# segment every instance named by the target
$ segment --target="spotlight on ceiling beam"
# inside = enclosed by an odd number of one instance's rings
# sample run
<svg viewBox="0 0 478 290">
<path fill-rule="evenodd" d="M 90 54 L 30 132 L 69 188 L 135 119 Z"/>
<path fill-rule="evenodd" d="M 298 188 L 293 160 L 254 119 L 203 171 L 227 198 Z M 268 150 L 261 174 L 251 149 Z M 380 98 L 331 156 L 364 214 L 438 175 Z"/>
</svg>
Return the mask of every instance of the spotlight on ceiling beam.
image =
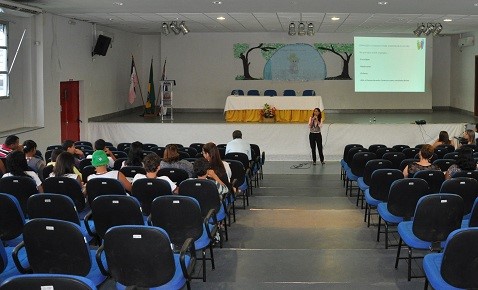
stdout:
<svg viewBox="0 0 478 290">
<path fill-rule="evenodd" d="M 435 26 L 435 30 L 433 32 L 433 36 L 438 36 L 441 32 L 443 28 L 441 24 L 439 23 L 438 22 Z"/>
<path fill-rule="evenodd" d="M 313 36 L 315 33 L 314 24 L 312 23 L 308 23 L 307 28 L 307 35 L 309 36 Z"/>
<path fill-rule="evenodd" d="M 296 27 L 294 22 L 291 22 L 289 25 L 289 29 L 288 34 L 292 36 L 296 34 Z"/>
<path fill-rule="evenodd" d="M 432 23 L 427 23 L 427 27 L 424 32 L 425 35 L 427 36 L 431 34 L 435 29 L 435 25 Z"/>
<path fill-rule="evenodd" d="M 185 21 L 181 21 L 179 25 L 179 27 L 182 33 L 185 35 L 190 32 L 189 31 L 189 30 L 185 23 Z"/>
<path fill-rule="evenodd" d="M 300 36 L 304 36 L 306 33 L 305 24 L 302 22 L 300 22 L 298 26 L 298 35 Z"/>
<path fill-rule="evenodd" d="M 163 22 L 162 25 L 162 32 L 164 35 L 168 35 L 170 32 L 168 24 L 165 22 Z"/>
<path fill-rule="evenodd" d="M 424 24 L 423 23 L 420 25 L 413 31 L 414 35 L 416 35 L 418 38 L 425 30 L 426 29 Z"/>
<path fill-rule="evenodd" d="M 177 35 L 180 33 L 180 29 L 179 29 L 176 21 L 172 21 L 170 25 L 170 29 Z"/>
</svg>

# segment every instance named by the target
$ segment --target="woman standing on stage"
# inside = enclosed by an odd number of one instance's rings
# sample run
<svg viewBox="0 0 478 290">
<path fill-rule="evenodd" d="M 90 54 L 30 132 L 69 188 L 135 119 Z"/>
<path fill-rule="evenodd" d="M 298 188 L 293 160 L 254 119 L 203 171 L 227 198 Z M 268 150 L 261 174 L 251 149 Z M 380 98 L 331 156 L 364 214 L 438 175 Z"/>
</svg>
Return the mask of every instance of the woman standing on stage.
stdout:
<svg viewBox="0 0 478 290">
<path fill-rule="evenodd" d="M 315 108 L 312 115 L 309 119 L 308 125 L 310 130 L 309 136 L 310 146 L 312 151 L 313 165 L 316 165 L 316 154 L 315 147 L 317 147 L 319 154 L 320 161 L 322 165 L 325 164 L 324 159 L 323 153 L 322 142 L 321 128 L 323 124 L 322 119 L 321 111 L 319 108 Z"/>
</svg>

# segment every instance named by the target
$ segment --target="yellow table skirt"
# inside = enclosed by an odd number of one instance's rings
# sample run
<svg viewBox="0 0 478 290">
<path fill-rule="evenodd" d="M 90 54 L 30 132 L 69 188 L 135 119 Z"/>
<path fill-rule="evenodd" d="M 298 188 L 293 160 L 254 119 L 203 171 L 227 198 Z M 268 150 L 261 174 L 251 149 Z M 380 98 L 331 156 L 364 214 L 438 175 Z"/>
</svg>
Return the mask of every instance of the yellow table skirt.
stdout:
<svg viewBox="0 0 478 290">
<path fill-rule="evenodd" d="M 277 110 L 275 118 L 276 122 L 287 123 L 307 123 L 312 112 L 311 110 Z M 225 116 L 225 120 L 228 122 L 261 122 L 262 118 L 260 109 L 255 109 L 253 110 L 236 110 L 226 111 Z M 324 119 L 324 112 L 322 112 Z"/>
</svg>

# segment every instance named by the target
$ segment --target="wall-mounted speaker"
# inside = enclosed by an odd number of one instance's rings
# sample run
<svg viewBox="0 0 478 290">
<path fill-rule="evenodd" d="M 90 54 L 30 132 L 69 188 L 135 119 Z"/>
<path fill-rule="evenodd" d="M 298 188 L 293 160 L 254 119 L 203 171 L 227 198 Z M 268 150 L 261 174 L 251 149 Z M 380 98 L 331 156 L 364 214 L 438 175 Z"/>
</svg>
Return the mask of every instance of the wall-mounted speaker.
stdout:
<svg viewBox="0 0 478 290">
<path fill-rule="evenodd" d="M 92 53 L 92 56 L 96 55 L 100 55 L 105 56 L 106 54 L 112 39 L 110 37 L 102 35 L 99 35 L 97 39 L 97 40 L 96 44 Z"/>
</svg>

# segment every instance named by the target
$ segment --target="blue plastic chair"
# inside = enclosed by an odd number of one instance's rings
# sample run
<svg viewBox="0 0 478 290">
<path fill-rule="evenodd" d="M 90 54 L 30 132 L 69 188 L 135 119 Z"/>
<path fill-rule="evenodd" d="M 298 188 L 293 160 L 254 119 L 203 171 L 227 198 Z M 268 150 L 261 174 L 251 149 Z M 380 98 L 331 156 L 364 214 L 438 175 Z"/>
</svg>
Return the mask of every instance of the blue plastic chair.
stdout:
<svg viewBox="0 0 478 290">
<path fill-rule="evenodd" d="M 274 90 L 265 90 L 264 92 L 264 96 L 268 96 L 272 97 L 273 96 L 277 96 L 277 92 Z"/>
<path fill-rule="evenodd" d="M 302 94 L 302 96 L 316 96 L 316 94 L 314 90 L 304 90 Z"/>
<path fill-rule="evenodd" d="M 248 96 L 260 96 L 260 94 L 258 90 L 249 90 L 247 93 Z"/>
<path fill-rule="evenodd" d="M 464 218 L 462 222 L 462 228 L 473 227 L 478 227 L 478 198 L 476 198 L 470 215 L 470 218 Z"/>
<path fill-rule="evenodd" d="M 370 160 L 366 163 L 363 171 L 363 175 L 361 176 L 357 179 L 357 183 L 362 193 L 365 194 L 365 191 L 370 188 L 371 182 L 371 177 L 374 171 L 378 169 L 388 169 L 392 168 L 392 164 L 391 161 L 383 159 L 373 159 L 375 160 Z M 357 206 L 360 198 L 360 195 L 357 195 L 356 207 Z M 362 209 L 363 207 L 363 202 L 364 198 L 362 195 Z"/>
<path fill-rule="evenodd" d="M 244 95 L 244 91 L 240 89 L 235 89 L 237 90 L 232 90 L 231 93 L 231 95 L 239 95 L 243 96 Z"/>
<path fill-rule="evenodd" d="M 433 253 L 425 256 L 423 262 L 423 268 L 426 276 L 425 289 L 428 289 L 428 283 L 435 289 L 474 289 L 478 288 L 478 283 L 477 266 L 476 261 L 478 257 L 478 228 L 469 228 L 465 229 L 459 229 L 452 232 L 448 237 L 444 251 L 441 253 Z"/>
<path fill-rule="evenodd" d="M 2 242 L 0 245 L 0 282 L 2 282 L 8 278 L 22 274 L 18 270 L 14 263 L 12 255 L 13 247 L 4 247 Z M 23 249 L 18 257 L 19 261 L 24 267 L 28 267 L 28 262 L 26 257 L 26 253 Z"/>
<path fill-rule="evenodd" d="M 406 259 L 408 263 L 408 282 L 413 278 L 418 278 L 422 276 L 412 276 L 411 269 L 412 259 L 422 258 L 424 257 L 413 257 L 413 249 L 424 250 L 429 250 L 433 252 L 437 252 L 441 251 L 448 236 L 453 231 L 460 228 L 463 215 L 463 200 L 460 196 L 453 194 L 431 194 L 423 197 L 418 201 L 413 221 L 405 221 L 400 223 L 397 227 L 400 237 L 395 264 L 396 269 L 400 259 Z M 403 243 L 408 246 L 408 253 L 407 257 L 400 257 L 400 252 Z"/>
<path fill-rule="evenodd" d="M 2 193 L 0 193 L 0 236 L 2 241 L 5 245 L 13 247 L 20 243 L 23 239 L 23 228 L 25 223 L 25 219 L 22 210 L 18 201 L 13 195 Z"/>
<path fill-rule="evenodd" d="M 296 96 L 296 94 L 295 90 L 287 89 L 288 90 L 284 90 L 283 95 L 284 96 Z"/>
<path fill-rule="evenodd" d="M 96 290 L 97 288 L 95 284 L 90 280 L 86 278 L 80 276 L 59 274 L 30 274 L 28 275 L 24 275 L 12 277 L 3 282 L 0 286 L 0 290 L 16 290 L 20 289 L 25 290 L 34 290 L 43 289 L 49 287 L 52 289 L 84 290 Z"/>
</svg>

